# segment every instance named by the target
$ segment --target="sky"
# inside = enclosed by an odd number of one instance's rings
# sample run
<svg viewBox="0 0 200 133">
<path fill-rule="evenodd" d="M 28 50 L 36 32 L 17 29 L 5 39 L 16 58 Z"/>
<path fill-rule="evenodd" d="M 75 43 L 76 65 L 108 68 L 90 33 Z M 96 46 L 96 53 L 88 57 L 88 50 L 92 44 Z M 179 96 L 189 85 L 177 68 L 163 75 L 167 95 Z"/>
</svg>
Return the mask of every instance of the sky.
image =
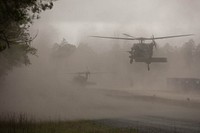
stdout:
<svg viewBox="0 0 200 133">
<path fill-rule="evenodd" d="M 91 35 L 114 36 L 123 36 L 122 33 L 126 33 L 132 35 L 136 37 L 142 37 L 140 36 L 148 37 L 153 35 L 156 36 L 162 36 L 182 34 L 188 34 L 192 33 L 196 35 L 192 38 L 195 40 L 199 40 L 200 30 L 200 7 L 200 0 L 133 0 L 68 0 L 59 0 L 54 3 L 54 6 L 52 10 L 43 12 L 40 19 L 36 21 L 33 26 L 34 31 L 39 30 L 40 36 L 48 33 L 52 33 L 54 37 L 53 41 L 60 42 L 62 38 L 66 38 L 70 43 L 77 45 L 80 41 L 90 39 L 87 37 Z M 187 37 L 182 39 L 176 39 L 176 42 L 183 43 L 189 40 Z M 173 42 L 175 39 L 170 39 L 166 41 Z M 164 41 L 160 43 L 167 43 Z"/>
</svg>

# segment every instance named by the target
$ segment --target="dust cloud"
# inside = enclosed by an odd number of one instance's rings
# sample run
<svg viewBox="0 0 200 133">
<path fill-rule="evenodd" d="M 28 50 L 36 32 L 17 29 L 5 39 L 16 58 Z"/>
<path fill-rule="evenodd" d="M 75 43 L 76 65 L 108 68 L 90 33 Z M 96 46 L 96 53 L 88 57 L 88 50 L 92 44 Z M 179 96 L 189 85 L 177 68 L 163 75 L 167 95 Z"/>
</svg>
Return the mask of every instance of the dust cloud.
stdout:
<svg viewBox="0 0 200 133">
<path fill-rule="evenodd" d="M 91 38 L 86 38 L 77 45 L 69 44 L 65 38 L 57 43 L 52 43 L 51 39 L 47 40 L 41 37 L 36 39 L 34 43 L 38 50 L 37 56 L 30 56 L 32 64 L 28 66 L 22 66 L 14 69 L 5 76 L 0 91 L 0 101 L 1 113 L 26 113 L 39 119 L 88 119 L 111 118 L 134 118 L 141 115 L 162 116 L 174 118 L 189 119 L 199 119 L 199 112 L 200 108 L 199 103 L 199 90 L 186 90 L 171 89 L 167 87 L 166 82 L 167 78 L 174 77 L 200 78 L 198 73 L 200 62 L 196 62 L 199 44 L 198 46 L 192 39 L 178 47 L 172 46 L 168 44 L 161 46 L 154 50 L 155 57 L 168 57 L 168 62 L 163 64 L 153 63 L 150 65 L 151 69 L 149 72 L 145 63 L 137 63 L 129 64 L 128 51 L 133 43 L 122 41 L 108 41 Z M 97 84 L 82 86 L 72 82 L 76 74 L 71 73 L 87 71 L 88 70 L 92 73 L 88 80 Z M 108 49 L 98 49 L 102 44 L 111 45 Z M 190 49 L 193 45 L 192 56 L 190 58 Z M 190 101 L 186 100 L 190 97 Z M 187 48 L 187 45 L 192 46 Z"/>
<path fill-rule="evenodd" d="M 33 36 L 39 28 L 38 37 L 34 40 L 32 45 L 38 49 L 37 56 L 29 56 L 32 64 L 28 66 L 24 66 L 16 67 L 0 80 L 0 113 L 26 113 L 39 119 L 63 119 L 67 120 L 76 119 L 124 118 L 133 119 L 138 116 L 157 116 L 181 119 L 199 120 L 200 102 L 199 96 L 200 92 L 199 88 L 195 90 L 189 88 L 185 90 L 167 87 L 167 78 L 200 78 L 199 68 L 200 68 L 200 39 L 198 35 L 199 31 L 199 1 L 195 0 L 191 1 L 187 0 L 182 1 L 176 0 L 171 1 L 157 0 L 147 1 L 142 0 L 129 1 L 125 2 L 121 0 L 117 1 L 111 0 L 93 1 L 91 7 L 91 1 L 87 0 L 83 2 L 79 0 L 71 1 L 58 0 L 52 10 L 41 15 L 41 19 L 36 22 L 32 28 Z M 113 36 L 118 37 L 123 36 L 122 33 L 132 34 L 135 37 L 151 37 L 153 32 L 157 36 L 163 36 L 193 33 L 197 35 L 188 37 L 157 41 L 159 47 L 154 50 L 154 57 L 168 57 L 168 63 L 151 63 L 149 72 L 145 63 L 136 63 L 130 64 L 127 51 L 131 48 L 134 42 L 121 40 L 108 40 L 88 37 L 92 35 Z M 88 81 L 96 84 L 93 85 L 80 86 L 73 82 L 73 78 L 78 75 L 73 73 L 88 71 L 95 74 L 91 74 Z"/>
</svg>

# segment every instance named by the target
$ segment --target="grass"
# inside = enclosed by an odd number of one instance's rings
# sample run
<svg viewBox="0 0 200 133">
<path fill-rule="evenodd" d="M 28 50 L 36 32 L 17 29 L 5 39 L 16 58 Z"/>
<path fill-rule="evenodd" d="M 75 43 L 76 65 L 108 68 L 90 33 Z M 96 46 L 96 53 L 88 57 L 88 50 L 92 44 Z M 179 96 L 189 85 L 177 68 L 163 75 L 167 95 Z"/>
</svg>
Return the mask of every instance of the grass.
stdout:
<svg viewBox="0 0 200 133">
<path fill-rule="evenodd" d="M 87 120 L 67 121 L 36 121 L 33 119 L 28 119 L 25 114 L 24 116 L 23 114 L 17 115 L 11 114 L 13 115 L 8 115 L 5 117 L 1 117 L 0 120 L 0 133 L 137 133 L 137 131 L 135 129 L 131 128 L 121 128 L 111 127 L 107 125 L 102 124 L 92 120 Z"/>
</svg>

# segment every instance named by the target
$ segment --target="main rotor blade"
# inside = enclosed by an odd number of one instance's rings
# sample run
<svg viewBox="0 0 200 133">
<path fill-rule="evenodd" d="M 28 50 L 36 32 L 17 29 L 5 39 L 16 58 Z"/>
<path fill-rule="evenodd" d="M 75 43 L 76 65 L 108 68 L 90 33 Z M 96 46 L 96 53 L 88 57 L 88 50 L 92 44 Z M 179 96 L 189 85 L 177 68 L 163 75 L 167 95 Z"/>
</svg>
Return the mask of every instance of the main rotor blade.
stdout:
<svg viewBox="0 0 200 133">
<path fill-rule="evenodd" d="M 180 35 L 170 36 L 158 37 L 154 37 L 154 39 L 163 39 L 174 38 L 178 37 L 191 36 L 195 34 L 186 34 L 184 35 Z M 149 39 L 151 40 L 150 37 Z"/>
<path fill-rule="evenodd" d="M 123 34 L 123 35 L 133 38 L 134 38 L 134 37 L 128 34 L 124 33 Z"/>
<path fill-rule="evenodd" d="M 69 74 L 85 74 L 87 72 L 73 72 L 71 73 L 66 73 Z"/>
<path fill-rule="evenodd" d="M 66 73 L 69 74 L 86 74 L 88 72 L 75 72 L 73 73 Z M 106 73 L 108 72 L 89 72 L 89 74 L 99 74 Z"/>
<path fill-rule="evenodd" d="M 98 36 L 89 36 L 91 37 L 100 38 L 113 39 L 126 40 L 138 40 L 133 38 L 129 38 L 117 37 L 112 37 Z"/>
<path fill-rule="evenodd" d="M 98 36 L 89 36 L 92 37 L 99 38 L 112 39 L 127 40 L 152 40 L 163 39 L 174 38 L 178 37 L 191 36 L 195 34 L 183 34 L 185 35 L 180 35 L 168 36 L 160 37 L 148 38 L 142 37 L 134 38 L 130 38 L 116 37 L 112 37 Z M 130 37 L 133 37 L 128 35 L 129 34 L 123 34 Z"/>
<path fill-rule="evenodd" d="M 91 74 L 100 74 L 107 73 L 109 72 L 91 72 Z"/>
<path fill-rule="evenodd" d="M 91 74 L 112 74 L 116 72 L 114 72 L 91 72 Z"/>
</svg>

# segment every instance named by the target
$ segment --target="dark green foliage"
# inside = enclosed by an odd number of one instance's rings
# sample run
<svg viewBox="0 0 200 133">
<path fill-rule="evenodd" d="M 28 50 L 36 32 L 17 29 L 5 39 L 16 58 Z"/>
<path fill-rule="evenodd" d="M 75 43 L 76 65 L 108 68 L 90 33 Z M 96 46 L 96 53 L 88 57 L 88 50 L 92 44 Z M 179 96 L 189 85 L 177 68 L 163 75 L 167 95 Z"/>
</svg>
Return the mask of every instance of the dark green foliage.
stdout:
<svg viewBox="0 0 200 133">
<path fill-rule="evenodd" d="M 21 64 L 26 64 L 24 65 L 30 64 L 29 57 L 28 59 L 28 54 L 32 54 L 35 55 L 36 51 L 37 50 L 30 45 L 30 44 L 33 39 L 30 35 L 28 30 L 34 19 L 38 19 L 41 12 L 52 8 L 53 6 L 53 1 L 56 1 L 54 0 L 0 0 L 0 66 L 0 76 L 8 70 L 10 69 L 14 66 Z"/>
<path fill-rule="evenodd" d="M 19 66 L 23 64 L 28 65 L 30 64 L 30 61 L 28 57 L 28 53 L 29 55 L 30 53 L 35 55 L 36 51 L 36 49 L 32 47 L 30 47 L 27 45 L 12 45 L 10 48 L 0 53 L 0 77 L 6 74 L 7 71 L 12 69 L 14 65 L 15 66 Z"/>
<path fill-rule="evenodd" d="M 29 43 L 32 39 L 28 33 L 28 29 L 32 23 L 34 19 L 38 19 L 41 12 L 47 9 L 51 9 L 53 6 L 52 0 L 46 0 L 48 1 L 40 0 L 1 0 L 0 3 L 0 51 L 4 50 L 7 46 L 8 49 L 12 44 L 17 44 L 15 43 L 25 44 Z"/>
</svg>

